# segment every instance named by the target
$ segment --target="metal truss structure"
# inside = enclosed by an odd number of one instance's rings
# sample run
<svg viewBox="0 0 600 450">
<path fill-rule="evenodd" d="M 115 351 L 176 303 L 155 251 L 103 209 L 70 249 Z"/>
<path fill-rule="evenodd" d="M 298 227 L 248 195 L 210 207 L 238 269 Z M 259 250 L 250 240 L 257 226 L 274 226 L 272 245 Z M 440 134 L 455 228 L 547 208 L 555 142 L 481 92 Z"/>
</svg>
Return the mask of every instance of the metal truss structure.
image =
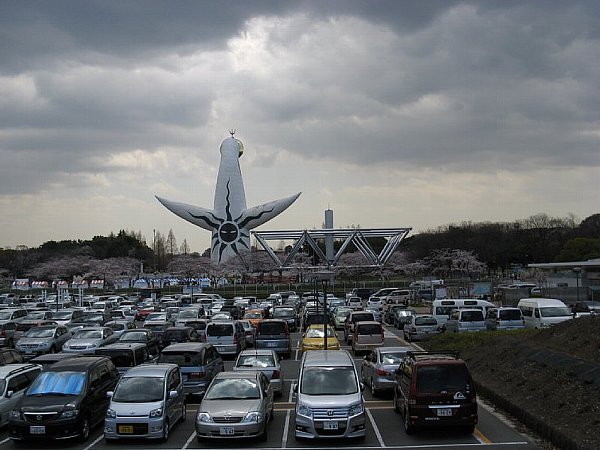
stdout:
<svg viewBox="0 0 600 450">
<path fill-rule="evenodd" d="M 293 268 L 290 264 L 295 255 L 308 244 L 316 256 L 329 268 L 336 266 L 341 256 L 352 243 L 367 260 L 369 267 L 381 267 L 387 262 L 400 243 L 413 228 L 385 228 L 383 229 L 331 229 L 309 230 L 275 231 L 251 231 L 254 236 L 267 252 L 274 262 L 278 265 L 278 269 L 286 269 Z M 291 240 L 295 241 L 292 249 L 283 262 L 267 242 L 273 240 Z M 319 245 L 319 241 L 323 242 L 328 239 L 344 242 L 330 260 Z M 388 239 L 380 253 L 376 254 L 368 240 L 375 237 Z"/>
</svg>

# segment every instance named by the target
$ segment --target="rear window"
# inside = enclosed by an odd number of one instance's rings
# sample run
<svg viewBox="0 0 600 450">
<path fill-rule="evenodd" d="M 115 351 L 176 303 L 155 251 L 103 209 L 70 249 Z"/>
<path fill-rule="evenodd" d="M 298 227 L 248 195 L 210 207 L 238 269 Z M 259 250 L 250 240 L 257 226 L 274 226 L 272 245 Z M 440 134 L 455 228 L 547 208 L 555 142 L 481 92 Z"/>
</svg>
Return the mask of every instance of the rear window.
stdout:
<svg viewBox="0 0 600 450">
<path fill-rule="evenodd" d="M 417 368 L 417 382 L 416 387 L 418 392 L 425 393 L 439 393 L 442 391 L 451 391 L 464 390 L 469 383 L 469 375 L 465 364 L 445 364 L 443 365 L 425 365 Z"/>
<path fill-rule="evenodd" d="M 175 329 L 177 330 L 166 330 L 163 335 L 163 340 L 167 340 L 171 339 L 175 340 L 182 341 L 186 340 L 188 335 L 187 330 L 179 329 Z"/>
<path fill-rule="evenodd" d="M 416 318 L 415 319 L 415 325 L 419 325 L 428 326 L 437 325 L 437 321 L 435 318 L 431 317 L 418 317 Z"/>
<path fill-rule="evenodd" d="M 381 334 L 382 329 L 381 325 L 377 324 L 366 324 L 358 326 L 357 334 L 366 335 Z"/>
<path fill-rule="evenodd" d="M 290 308 L 291 309 L 275 309 L 273 313 L 273 317 L 276 318 L 287 318 L 296 316 L 294 310 Z"/>
<path fill-rule="evenodd" d="M 212 336 L 229 336 L 233 335 L 233 326 L 230 324 L 218 324 L 214 323 L 216 324 L 211 324 L 207 326 L 206 331 L 207 335 Z"/>
<path fill-rule="evenodd" d="M 374 317 L 372 313 L 364 313 L 360 314 L 353 314 L 352 317 L 352 321 L 355 323 L 359 321 L 365 321 L 374 320 Z"/>
<path fill-rule="evenodd" d="M 466 322 L 483 321 L 484 319 L 483 312 L 479 310 L 477 311 L 462 311 L 461 320 L 462 322 Z"/>
<path fill-rule="evenodd" d="M 521 311 L 518 309 L 509 309 L 505 310 L 500 310 L 499 313 L 499 318 L 502 320 L 521 320 Z"/>
<path fill-rule="evenodd" d="M 200 366 L 202 365 L 200 353 L 198 352 L 174 351 L 164 351 L 159 355 L 158 362 L 161 363 L 171 363 L 179 365 L 181 367 Z"/>
<path fill-rule="evenodd" d="M 237 363 L 237 367 L 249 367 L 258 368 L 273 367 L 275 366 L 275 362 L 272 355 L 241 355 Z"/>
<path fill-rule="evenodd" d="M 134 361 L 133 352 L 129 350 L 119 350 L 99 349 L 95 352 L 98 355 L 108 356 L 116 367 L 134 367 Z"/>
<path fill-rule="evenodd" d="M 260 335 L 277 335 L 286 334 L 286 324 L 278 322 L 262 322 L 258 324 L 257 333 Z"/>
</svg>

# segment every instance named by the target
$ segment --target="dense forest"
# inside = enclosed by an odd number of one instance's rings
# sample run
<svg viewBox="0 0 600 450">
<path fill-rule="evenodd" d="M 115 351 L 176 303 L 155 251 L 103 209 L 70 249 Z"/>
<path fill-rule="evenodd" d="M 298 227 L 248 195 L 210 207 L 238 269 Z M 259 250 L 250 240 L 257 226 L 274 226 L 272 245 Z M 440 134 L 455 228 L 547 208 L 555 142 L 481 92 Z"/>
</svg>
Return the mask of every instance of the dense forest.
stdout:
<svg viewBox="0 0 600 450">
<path fill-rule="evenodd" d="M 595 214 L 579 222 L 574 217 L 558 218 L 541 214 L 511 223 L 466 223 L 448 225 L 407 237 L 402 243 L 392 264 L 397 264 L 400 259 L 405 266 L 440 256 L 440 251 L 445 250 L 445 258 L 468 254 L 489 270 L 507 269 L 512 266 L 538 262 L 571 261 L 600 258 L 600 214 Z M 179 246 L 172 231 L 165 235 L 156 231 L 149 246 L 140 232 L 122 230 L 108 236 L 96 236 L 89 240 L 65 241 L 49 241 L 36 248 L 0 249 L 0 276 L 6 279 L 25 277 L 52 278 L 92 275 L 105 277 L 109 274 L 134 276 L 143 270 L 147 272 L 190 272 L 189 266 L 194 265 L 196 274 L 202 267 L 208 267 L 208 250 L 201 255 L 190 252 L 186 239 Z M 247 270 L 268 267 L 268 259 L 247 255 L 240 262 Z M 371 243 L 375 249 L 383 247 L 384 242 Z M 355 265 L 357 261 L 349 256 L 347 265 Z M 310 255 L 305 256 L 310 262 Z"/>
</svg>

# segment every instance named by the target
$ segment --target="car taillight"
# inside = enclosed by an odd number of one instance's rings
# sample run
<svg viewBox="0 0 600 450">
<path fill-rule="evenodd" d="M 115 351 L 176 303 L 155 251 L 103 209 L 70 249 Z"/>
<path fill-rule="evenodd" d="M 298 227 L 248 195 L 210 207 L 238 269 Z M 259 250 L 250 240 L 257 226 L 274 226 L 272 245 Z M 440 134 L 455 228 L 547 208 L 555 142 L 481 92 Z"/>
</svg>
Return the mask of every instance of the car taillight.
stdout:
<svg viewBox="0 0 600 450">
<path fill-rule="evenodd" d="M 188 379 L 200 379 L 205 377 L 206 373 L 202 371 L 198 372 L 192 372 L 188 374 Z"/>
<path fill-rule="evenodd" d="M 391 375 L 391 373 L 385 370 L 381 369 L 377 369 L 376 372 L 377 375 L 383 376 L 387 376 Z"/>
<path fill-rule="evenodd" d="M 0 336 L 5 337 L 6 335 L 6 330 L 2 330 L 0 333 Z"/>
<path fill-rule="evenodd" d="M 279 379 L 280 377 L 280 371 L 278 370 L 274 370 L 272 374 L 272 379 Z"/>
</svg>

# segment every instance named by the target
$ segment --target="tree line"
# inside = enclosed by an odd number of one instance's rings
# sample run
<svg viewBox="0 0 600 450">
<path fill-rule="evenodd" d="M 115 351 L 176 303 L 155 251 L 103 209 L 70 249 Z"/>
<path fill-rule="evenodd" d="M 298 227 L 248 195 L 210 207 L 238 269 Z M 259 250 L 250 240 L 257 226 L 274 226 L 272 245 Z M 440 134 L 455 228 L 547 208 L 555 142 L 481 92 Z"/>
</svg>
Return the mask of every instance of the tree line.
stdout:
<svg viewBox="0 0 600 450">
<path fill-rule="evenodd" d="M 539 214 L 526 219 L 508 223 L 488 222 L 451 224 L 409 236 L 402 243 L 388 265 L 379 272 L 384 277 L 386 273 L 423 274 L 433 271 L 440 273 L 481 273 L 486 270 L 494 271 L 510 269 L 514 265 L 525 265 L 536 262 L 571 261 L 600 258 L 600 214 L 595 214 L 579 222 L 572 216 L 560 218 Z M 190 276 L 211 272 L 221 275 L 273 270 L 273 264 L 264 252 L 248 252 L 217 268 L 211 263 L 209 248 L 201 254 L 191 252 L 186 239 L 179 246 L 172 230 L 165 234 L 155 229 L 149 242 L 140 232 L 122 230 L 107 236 L 95 236 L 89 240 L 48 241 L 36 248 L 18 247 L 14 249 L 0 249 L 0 276 L 6 279 L 33 277 L 47 280 L 77 276 L 88 276 L 113 279 L 119 276 L 134 277 L 142 272 L 149 273 L 162 272 Z M 361 255 L 357 252 L 350 252 L 341 258 L 339 273 L 352 278 L 361 273 Z M 295 264 L 300 267 L 316 263 L 309 252 L 298 254 Z M 376 252 L 383 247 L 386 241 L 374 239 L 371 243 Z"/>
</svg>

